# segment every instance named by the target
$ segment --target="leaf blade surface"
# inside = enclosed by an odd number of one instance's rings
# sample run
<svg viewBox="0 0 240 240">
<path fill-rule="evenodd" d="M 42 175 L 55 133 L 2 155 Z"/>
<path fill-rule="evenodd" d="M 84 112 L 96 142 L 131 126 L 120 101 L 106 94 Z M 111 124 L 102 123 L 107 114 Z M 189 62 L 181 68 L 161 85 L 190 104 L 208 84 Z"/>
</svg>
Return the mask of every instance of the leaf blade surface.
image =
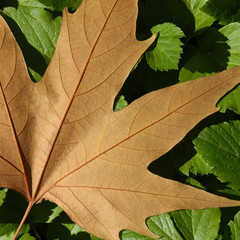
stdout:
<svg viewBox="0 0 240 240">
<path fill-rule="evenodd" d="M 2 111 L 11 127 L 11 135 L 5 130 L 5 136 L 10 136 L 13 152 L 17 159 L 12 164 L 14 171 L 21 170 L 20 181 L 16 181 L 13 176 L 1 179 L 2 186 L 12 188 L 21 192 L 29 201 L 28 212 L 32 205 L 43 198 L 48 199 L 59 204 L 74 221 L 93 234 L 106 239 L 117 239 L 120 229 L 130 229 L 145 234 L 151 235 L 145 224 L 145 220 L 148 216 L 180 209 L 201 208 L 239 205 L 239 202 L 222 198 L 177 182 L 159 177 L 147 171 L 147 167 L 149 163 L 165 153 L 182 139 L 201 119 L 218 110 L 215 106 L 219 98 L 236 85 L 239 81 L 239 68 L 234 68 L 216 75 L 177 85 L 150 93 L 137 100 L 119 112 L 113 112 L 114 100 L 128 74 L 141 55 L 154 40 L 154 36 L 143 42 L 137 41 L 135 35 L 135 25 L 137 13 L 137 5 L 135 0 L 85 0 L 73 15 L 64 12 L 62 28 L 54 56 L 41 82 L 35 84 L 31 82 L 21 53 L 10 31 L 2 20 L 1 44 L 2 58 L 6 56 L 7 48 L 14 46 L 15 51 L 8 63 L 14 62 L 8 73 L 2 65 Z M 5 161 L 1 161 L 1 177 L 6 169 Z M 1 147 L 8 153 L 6 141 Z M 9 40 L 5 41 L 5 32 L 9 36 Z M 12 187 L 11 181 L 17 185 Z M 80 27 L 76 28 L 77 23 Z"/>
</svg>

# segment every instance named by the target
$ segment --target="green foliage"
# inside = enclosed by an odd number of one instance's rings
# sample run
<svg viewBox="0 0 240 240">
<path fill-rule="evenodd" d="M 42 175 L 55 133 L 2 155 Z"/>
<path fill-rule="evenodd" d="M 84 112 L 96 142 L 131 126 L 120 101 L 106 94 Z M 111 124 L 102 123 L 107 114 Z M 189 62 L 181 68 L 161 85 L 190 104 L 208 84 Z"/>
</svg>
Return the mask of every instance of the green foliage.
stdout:
<svg viewBox="0 0 240 240">
<path fill-rule="evenodd" d="M 181 231 L 185 238 L 185 239 L 192 240 L 198 239 L 211 240 L 215 240 L 218 234 L 220 219 L 221 213 L 219 209 L 208 209 L 204 210 L 190 210 L 174 212 L 173 215 L 176 225 Z"/>
<path fill-rule="evenodd" d="M 240 238 L 240 211 L 239 211 L 234 218 L 234 221 L 230 221 L 229 225 L 231 229 L 232 236 L 231 237 L 232 240 L 239 240 Z"/>
<path fill-rule="evenodd" d="M 202 9 L 202 7 L 206 4 L 207 0 L 183 0 L 189 10 L 193 15 L 195 20 L 195 30 L 194 28 L 195 36 L 206 28 L 211 26 L 213 23 L 215 19 L 209 15 L 205 13 Z"/>
<path fill-rule="evenodd" d="M 176 228 L 175 228 L 173 220 L 168 213 L 166 213 L 161 215 L 152 217 L 147 220 L 147 224 L 150 230 L 157 235 L 162 236 L 163 236 L 162 240 L 182 240 L 182 238 L 179 234 Z"/>
<path fill-rule="evenodd" d="M 119 111 L 128 105 L 127 101 L 126 101 L 124 96 L 122 94 L 119 99 L 117 101 L 114 111 Z"/>
<path fill-rule="evenodd" d="M 240 189 L 240 181 L 239 183 L 240 175 L 240 121 L 235 121 L 233 122 L 220 124 L 212 126 L 209 128 L 204 129 L 194 141 L 195 146 L 196 150 L 201 157 L 201 158 L 207 165 L 212 167 L 211 172 L 218 177 L 221 182 L 225 182 L 229 183 L 229 187 L 236 190 Z"/>
<path fill-rule="evenodd" d="M 117 98 L 114 107 L 115 112 L 120 110 L 145 93 L 181 82 L 189 81 L 197 78 L 219 72 L 232 67 L 240 65 L 240 4 L 238 0 L 139 0 L 139 14 L 137 24 L 137 39 L 147 39 L 153 31 L 157 33 L 157 39 L 142 57 L 133 69 Z M 222 112 L 208 118 L 195 127 L 179 144 L 163 157 L 150 165 L 149 170 L 164 177 L 171 178 L 221 195 L 240 200 L 240 117 L 240 85 L 221 100 L 218 104 Z M 82 0 L 0 0 L 0 7 L 1 13 L 10 26 L 23 52 L 30 73 L 35 81 L 40 80 L 52 57 L 58 38 L 62 17 L 61 11 L 66 7 L 71 11 L 76 10 Z M 175 212 L 151 217 L 145 221 L 151 231 L 164 240 L 176 240 L 239 239 L 240 233 L 240 215 L 239 208 L 232 209 L 213 209 Z M 59 240 L 80 240 L 100 240 L 87 233 L 69 219 L 60 207 L 47 201 L 43 201 L 33 208 L 17 239 L 26 240 L 40 239 Z M 26 209 L 26 200 L 12 191 L 3 188 L 0 192 L 0 239 L 11 239 Z M 148 240 L 153 239 L 130 231 L 126 230 L 120 234 L 122 240 Z"/>
<path fill-rule="evenodd" d="M 152 33 L 158 33 L 157 41 L 156 45 L 154 49 L 149 49 L 146 53 L 146 59 L 149 66 L 156 71 L 157 70 L 163 71 L 167 71 L 173 69 L 178 69 L 178 65 L 180 57 L 181 52 L 182 54 L 182 50 L 181 48 L 182 44 L 179 38 L 184 37 L 184 34 L 181 29 L 173 24 L 169 23 L 163 23 L 165 24 L 160 24 L 153 27 L 151 30 Z"/>
<path fill-rule="evenodd" d="M 240 20 L 240 2 L 237 0 L 230 0 L 232 1 L 226 0 L 211 0 L 207 1 L 206 5 L 204 5 L 202 10 L 209 14 L 209 15 L 214 17 L 215 19 L 219 21 L 220 24 L 225 25 L 232 22 L 239 22 Z"/>
</svg>

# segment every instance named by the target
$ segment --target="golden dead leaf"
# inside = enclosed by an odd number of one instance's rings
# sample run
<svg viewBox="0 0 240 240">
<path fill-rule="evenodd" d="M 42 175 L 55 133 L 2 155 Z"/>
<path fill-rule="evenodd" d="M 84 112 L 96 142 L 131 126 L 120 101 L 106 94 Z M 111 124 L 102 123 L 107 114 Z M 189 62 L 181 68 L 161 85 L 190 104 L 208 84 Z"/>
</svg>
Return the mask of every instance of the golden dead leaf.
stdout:
<svg viewBox="0 0 240 240">
<path fill-rule="evenodd" d="M 128 229 L 151 236 L 145 224 L 145 219 L 150 216 L 180 209 L 197 209 L 240 205 L 238 201 L 229 200 L 177 182 L 154 175 L 147 170 L 147 166 L 154 160 L 164 154 L 176 144 L 202 119 L 218 110 L 215 106 L 218 99 L 236 85 L 239 81 L 240 68 L 234 68 L 216 75 L 177 85 L 149 93 L 137 100 L 121 111 L 113 112 L 113 102 L 123 83 L 136 62 L 153 41 L 154 37 L 142 42 L 135 40 L 135 25 L 137 13 L 137 0 L 85 0 L 74 15 L 64 12 L 61 32 L 54 56 L 42 80 L 38 83 L 34 83 L 30 80 L 22 54 L 11 32 L 1 17 L 0 21 L 0 77 L 1 81 L 0 114 L 0 186 L 13 189 L 25 196 L 29 204 L 20 226 L 22 225 L 33 205 L 44 198 L 59 204 L 73 220 L 87 231 L 104 239 L 117 239 L 120 229 Z"/>
</svg>

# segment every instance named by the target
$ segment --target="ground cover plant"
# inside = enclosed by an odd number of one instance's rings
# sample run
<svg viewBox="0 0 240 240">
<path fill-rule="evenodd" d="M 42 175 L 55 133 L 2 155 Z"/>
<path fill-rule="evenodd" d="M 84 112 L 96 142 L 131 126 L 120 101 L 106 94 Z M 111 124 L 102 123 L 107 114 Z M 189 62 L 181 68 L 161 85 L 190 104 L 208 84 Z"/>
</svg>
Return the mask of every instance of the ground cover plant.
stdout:
<svg viewBox="0 0 240 240">
<path fill-rule="evenodd" d="M 148 92 L 215 73 L 240 65 L 239 55 L 240 50 L 238 37 L 240 29 L 238 11 L 240 7 L 238 1 L 219 1 L 213 0 L 203 1 L 173 0 L 169 1 L 153 0 L 145 1 L 139 0 L 139 12 L 137 30 L 137 36 L 139 40 L 147 39 L 154 32 L 158 33 L 156 40 L 136 64 L 116 99 L 114 109 L 118 111 Z M 239 184 L 240 127 L 239 118 L 240 98 L 239 87 L 237 87 L 217 104 L 221 109 L 221 113 L 216 113 L 201 122 L 178 144 L 164 156 L 150 164 L 149 171 L 168 179 L 173 179 L 219 195 L 238 200 L 239 196 Z M 62 17 L 62 10 L 66 5 L 72 13 L 79 5 L 81 1 L 56 1 L 32 0 L 6 1 L 2 0 L 0 4 L 2 15 L 10 26 L 22 50 L 27 63 L 29 72 L 35 82 L 40 80 L 53 54 L 59 34 Z M 239 208 L 227 208 L 224 209 L 188 210 L 168 213 L 146 219 L 146 223 L 151 231 L 165 239 L 239 239 L 240 221 Z M 48 201 L 43 201 L 32 208 L 27 220 L 20 232 L 18 239 L 98 239 L 83 231 L 79 226 L 69 220 L 61 208 Z M 2 239 L 12 239 L 26 208 L 27 204 L 23 198 L 10 190 L 2 189 L 0 193 L 0 235 Z M 152 239 L 127 230 L 121 233 L 121 239 Z"/>
</svg>

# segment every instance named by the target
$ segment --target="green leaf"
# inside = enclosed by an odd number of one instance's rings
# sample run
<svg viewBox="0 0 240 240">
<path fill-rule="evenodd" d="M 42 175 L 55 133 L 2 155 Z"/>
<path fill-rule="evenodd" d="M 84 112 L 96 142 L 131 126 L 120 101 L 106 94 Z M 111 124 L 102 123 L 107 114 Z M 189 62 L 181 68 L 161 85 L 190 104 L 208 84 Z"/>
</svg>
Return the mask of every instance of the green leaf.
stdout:
<svg viewBox="0 0 240 240">
<path fill-rule="evenodd" d="M 210 27 L 215 20 L 214 18 L 202 11 L 202 8 L 208 0 L 183 0 L 183 1 L 186 5 L 190 11 L 193 15 L 195 20 L 195 33 L 198 32 L 200 32 L 200 30 L 204 30 L 205 28 Z"/>
<path fill-rule="evenodd" d="M 5 197 L 6 199 L 7 189 L 1 189 L 0 192 L 0 205 L 1 207 L 4 202 Z"/>
<path fill-rule="evenodd" d="M 219 209 L 206 209 L 204 210 L 189 210 L 174 212 L 172 214 L 177 227 L 178 227 L 184 236 L 186 240 L 215 240 L 218 234 L 220 219 L 221 213 Z"/>
<path fill-rule="evenodd" d="M 8 223 L 0 223 L 0 240 L 8 240 L 12 239 L 18 227 L 18 224 Z M 24 234 L 29 232 L 30 228 L 29 224 L 24 224 L 19 233 L 19 237 L 20 236 Z M 29 239 L 24 239 L 26 240 L 33 240 L 36 238 L 31 238 Z M 23 239 L 19 238 L 22 240 L 24 240 Z"/>
<path fill-rule="evenodd" d="M 166 213 L 164 214 L 152 217 L 148 219 L 147 220 L 147 224 L 150 230 L 154 233 L 159 236 L 162 236 L 161 240 L 182 240 L 182 239 L 175 227 L 173 222 L 168 213 Z"/>
<path fill-rule="evenodd" d="M 195 156 L 179 168 L 180 171 L 184 174 L 188 176 L 189 176 L 190 171 L 191 172 L 195 175 L 199 174 L 198 173 L 202 175 L 206 175 L 212 173 L 212 171 L 211 171 L 213 167 L 208 165 L 202 158 L 200 154 L 196 154 Z"/>
<path fill-rule="evenodd" d="M 186 183 L 192 186 L 205 190 L 207 190 L 206 187 L 201 184 L 202 183 L 193 178 L 189 177 L 190 178 L 186 179 L 185 183 Z"/>
<path fill-rule="evenodd" d="M 50 61 L 54 52 L 57 40 L 59 35 L 62 17 L 58 15 L 55 19 L 51 12 L 47 11 L 42 8 L 38 7 L 29 7 L 19 4 L 17 9 L 13 7 L 5 7 L 2 12 L 17 23 L 17 28 L 10 20 L 8 22 L 12 28 L 19 43 L 22 49 L 23 50 L 28 49 L 23 52 L 30 72 L 35 80 L 39 80 L 43 74 L 47 65 Z M 19 27 L 21 31 L 18 30 Z M 30 44 L 31 48 L 28 46 Z"/>
<path fill-rule="evenodd" d="M 229 49 L 230 54 L 228 64 L 228 68 L 234 67 L 240 65 L 240 44 L 239 40 L 240 30 L 240 23 L 233 23 L 223 27 L 220 31 L 221 33 L 228 38 L 227 42 L 230 47 L 230 51 Z M 235 111 L 238 114 L 240 114 L 240 86 L 236 87 L 231 93 L 226 96 L 219 102 L 218 107 L 222 107 L 221 112 L 225 112 L 228 109 Z"/>
<path fill-rule="evenodd" d="M 231 23 L 224 27 L 219 30 L 219 32 L 225 36 L 228 40 L 226 42 L 230 48 L 229 47 L 229 51 L 230 55 L 229 55 L 227 68 L 235 67 L 236 66 L 240 65 L 240 44 L 239 40 L 240 28 L 240 23 Z"/>
<path fill-rule="evenodd" d="M 29 234 L 30 233 L 25 233 L 24 235 L 19 238 L 19 240 L 34 240 L 37 239 Z"/>
<path fill-rule="evenodd" d="M 226 0 L 208 0 L 206 4 L 202 9 L 202 11 L 203 11 L 214 17 L 216 20 L 220 21 L 220 24 L 225 25 L 229 23 L 235 22 L 239 22 L 240 20 L 240 4 L 239 0 L 230 0 L 232 1 Z"/>
<path fill-rule="evenodd" d="M 18 0 L 20 5 L 28 7 L 36 7 L 45 8 L 54 11 L 54 10 L 61 11 L 66 7 L 73 9 L 71 10 L 76 10 L 79 6 L 81 4 L 82 0 L 60 0 L 62 1 L 56 0 Z"/>
<path fill-rule="evenodd" d="M 240 114 L 240 86 L 239 86 L 236 88 L 227 95 L 218 103 L 218 107 L 221 107 L 221 112 L 225 112 L 228 109 L 235 111 L 238 114 Z"/>
<path fill-rule="evenodd" d="M 121 239 L 124 240 L 153 240 L 155 239 L 142 235 L 141 234 L 126 230 L 121 234 Z"/>
<path fill-rule="evenodd" d="M 151 30 L 152 33 L 159 33 L 157 38 L 157 42 L 155 47 L 153 48 L 155 49 L 149 49 L 146 53 L 146 58 L 147 62 L 151 68 L 155 70 L 166 71 L 173 69 L 178 69 L 178 65 L 180 57 L 182 50 L 181 46 L 183 45 L 179 38 L 184 37 L 184 34 L 180 28 L 171 23 L 163 23 L 165 24 L 160 24 L 153 27 Z"/>
<path fill-rule="evenodd" d="M 240 240 L 240 211 L 235 215 L 234 220 L 235 221 L 230 221 L 229 224 L 231 231 L 231 239 L 234 240 Z"/>
<path fill-rule="evenodd" d="M 40 8 L 32 7 L 27 7 L 19 5 L 20 6 L 16 9 L 12 7 L 4 8 L 3 12 L 8 16 L 12 18 L 18 25 L 30 44 L 40 52 L 44 57 L 48 64 L 54 52 L 57 40 L 59 35 L 61 23 L 61 17 L 53 18 L 52 14 Z"/>
<path fill-rule="evenodd" d="M 214 125 L 209 128 L 205 128 L 194 141 L 196 151 L 197 151 L 203 161 L 205 161 L 208 165 L 213 167 L 211 171 L 220 181 L 229 183 L 230 188 L 238 190 L 240 187 L 240 131 L 240 121 L 231 121 L 233 122 Z"/>
<path fill-rule="evenodd" d="M 128 105 L 128 102 L 126 101 L 124 96 L 122 95 L 121 95 L 116 104 L 114 111 L 117 111 L 115 112 L 119 111 L 124 108 Z"/>
</svg>

